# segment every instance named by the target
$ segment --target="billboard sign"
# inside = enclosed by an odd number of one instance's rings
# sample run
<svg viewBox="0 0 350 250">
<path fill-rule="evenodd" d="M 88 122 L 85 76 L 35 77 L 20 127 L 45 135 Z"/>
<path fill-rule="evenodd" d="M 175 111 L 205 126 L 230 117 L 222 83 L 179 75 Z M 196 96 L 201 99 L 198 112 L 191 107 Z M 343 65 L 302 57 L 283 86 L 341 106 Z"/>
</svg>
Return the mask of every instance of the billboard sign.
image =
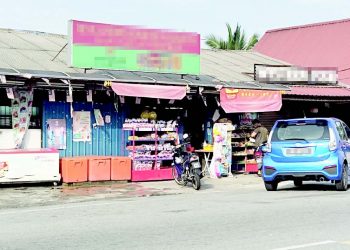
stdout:
<svg viewBox="0 0 350 250">
<path fill-rule="evenodd" d="M 297 83 L 320 84 L 336 84 L 338 80 L 337 68 L 330 68 L 322 67 L 324 68 L 316 67 L 301 67 L 274 65 L 265 65 L 255 64 L 255 79 L 260 82 L 265 83 Z"/>
<path fill-rule="evenodd" d="M 153 72 L 166 73 L 190 74 L 197 75 L 200 73 L 200 35 L 196 33 L 183 32 L 179 32 L 157 29 L 148 29 L 136 26 L 114 25 L 71 20 L 68 25 L 69 43 L 69 55 L 68 64 L 73 67 L 86 68 L 120 70 Z"/>
</svg>

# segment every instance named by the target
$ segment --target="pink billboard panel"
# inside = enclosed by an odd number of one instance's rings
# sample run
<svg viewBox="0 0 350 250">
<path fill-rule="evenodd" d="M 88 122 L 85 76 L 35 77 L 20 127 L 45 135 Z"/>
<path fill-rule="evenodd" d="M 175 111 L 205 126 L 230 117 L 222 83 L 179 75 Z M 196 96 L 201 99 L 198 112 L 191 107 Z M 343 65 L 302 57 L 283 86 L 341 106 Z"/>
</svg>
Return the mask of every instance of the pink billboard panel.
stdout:
<svg viewBox="0 0 350 250">
<path fill-rule="evenodd" d="M 81 45 L 94 46 L 116 47 L 131 50 L 148 50 L 165 51 L 175 53 L 200 54 L 200 35 L 196 33 L 184 32 L 176 32 L 167 30 L 155 29 L 148 29 L 136 26 L 116 25 L 96 23 L 73 20 L 72 31 L 73 44 Z"/>
<path fill-rule="evenodd" d="M 223 88 L 220 92 L 220 103 L 222 107 L 226 113 L 232 113 L 255 112 L 260 112 L 279 111 L 282 106 L 282 95 L 280 91 L 259 90 L 241 89 L 237 89 Z"/>
<path fill-rule="evenodd" d="M 179 100 L 183 99 L 186 95 L 186 86 L 171 86 L 157 85 L 135 84 L 130 84 L 113 82 L 111 86 L 115 93 L 121 96 L 144 97 L 149 98 L 153 98 L 168 99 Z"/>
</svg>

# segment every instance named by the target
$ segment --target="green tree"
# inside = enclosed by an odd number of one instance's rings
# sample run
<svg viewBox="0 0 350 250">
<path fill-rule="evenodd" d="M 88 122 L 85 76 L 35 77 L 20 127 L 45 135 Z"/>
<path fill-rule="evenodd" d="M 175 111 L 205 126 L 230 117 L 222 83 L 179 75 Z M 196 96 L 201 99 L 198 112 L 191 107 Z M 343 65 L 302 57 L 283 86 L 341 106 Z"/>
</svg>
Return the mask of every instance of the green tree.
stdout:
<svg viewBox="0 0 350 250">
<path fill-rule="evenodd" d="M 241 28 L 241 27 L 238 23 L 234 32 L 232 32 L 232 27 L 228 23 L 226 24 L 228 35 L 227 41 L 221 38 L 219 38 L 212 34 L 206 37 L 206 44 L 210 47 L 214 49 L 233 50 L 249 50 L 254 47 L 254 46 L 258 41 L 259 38 L 257 34 L 254 34 L 247 42 L 246 38 L 245 33 Z"/>
</svg>

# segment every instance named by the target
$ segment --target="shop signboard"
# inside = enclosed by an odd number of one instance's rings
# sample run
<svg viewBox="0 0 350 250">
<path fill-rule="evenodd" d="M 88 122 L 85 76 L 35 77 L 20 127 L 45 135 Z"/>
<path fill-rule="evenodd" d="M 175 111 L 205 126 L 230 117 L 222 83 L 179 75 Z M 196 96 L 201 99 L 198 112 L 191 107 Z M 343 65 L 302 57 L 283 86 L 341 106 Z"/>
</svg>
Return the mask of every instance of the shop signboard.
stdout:
<svg viewBox="0 0 350 250">
<path fill-rule="evenodd" d="M 86 111 L 76 111 L 74 112 L 73 113 L 73 141 L 76 142 L 84 142 L 91 141 L 91 116 L 90 112 Z"/>
<path fill-rule="evenodd" d="M 259 82 L 266 83 L 295 83 L 299 84 L 303 83 L 310 84 L 336 84 L 338 80 L 338 74 L 336 68 L 323 67 L 299 67 L 280 65 L 266 65 L 254 64 L 255 79 Z"/>
<path fill-rule="evenodd" d="M 68 64 L 73 67 L 82 68 L 106 69 L 168 73 L 191 74 L 198 75 L 200 72 L 200 35 L 197 33 L 183 32 L 179 32 L 157 29 L 148 29 L 136 26 L 116 25 L 70 20 L 68 24 L 69 44 L 68 42 L 69 54 Z"/>
<path fill-rule="evenodd" d="M 282 92 L 280 91 L 260 90 L 240 89 L 222 88 L 220 91 L 220 103 L 222 107 L 226 113 L 232 113 L 255 112 L 262 112 L 279 111 L 282 106 Z"/>
</svg>

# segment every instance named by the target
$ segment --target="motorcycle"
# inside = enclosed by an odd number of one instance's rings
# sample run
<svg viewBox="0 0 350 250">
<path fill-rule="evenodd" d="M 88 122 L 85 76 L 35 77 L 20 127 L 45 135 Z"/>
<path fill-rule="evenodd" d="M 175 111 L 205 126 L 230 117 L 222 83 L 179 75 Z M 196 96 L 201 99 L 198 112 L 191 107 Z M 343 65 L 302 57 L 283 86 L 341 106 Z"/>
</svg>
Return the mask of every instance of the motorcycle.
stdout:
<svg viewBox="0 0 350 250">
<path fill-rule="evenodd" d="M 199 180 L 203 177 L 202 174 L 202 168 L 197 154 L 191 152 L 187 152 L 186 147 L 189 143 L 189 138 L 187 134 L 184 134 L 183 139 L 184 137 L 184 142 L 176 146 L 173 151 L 173 161 L 172 174 L 175 181 L 178 185 L 186 186 L 188 182 L 192 182 L 192 185 L 195 190 L 199 190 L 201 186 L 201 181 Z"/>
</svg>

